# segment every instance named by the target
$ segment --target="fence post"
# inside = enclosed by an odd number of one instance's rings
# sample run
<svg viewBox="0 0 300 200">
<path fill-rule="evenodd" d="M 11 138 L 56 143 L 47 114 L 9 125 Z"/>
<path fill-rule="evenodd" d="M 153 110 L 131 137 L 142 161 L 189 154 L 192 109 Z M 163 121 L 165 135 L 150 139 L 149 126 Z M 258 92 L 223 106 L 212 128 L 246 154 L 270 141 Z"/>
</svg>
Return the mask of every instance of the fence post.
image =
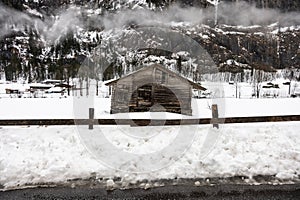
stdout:
<svg viewBox="0 0 300 200">
<path fill-rule="evenodd" d="M 89 130 L 93 130 L 94 120 L 94 108 L 89 108 Z"/>
<path fill-rule="evenodd" d="M 212 107 L 212 119 L 214 123 L 213 124 L 213 128 L 215 128 L 219 129 L 219 124 L 216 122 L 219 117 L 218 110 L 218 105 L 217 104 L 213 104 Z"/>
</svg>

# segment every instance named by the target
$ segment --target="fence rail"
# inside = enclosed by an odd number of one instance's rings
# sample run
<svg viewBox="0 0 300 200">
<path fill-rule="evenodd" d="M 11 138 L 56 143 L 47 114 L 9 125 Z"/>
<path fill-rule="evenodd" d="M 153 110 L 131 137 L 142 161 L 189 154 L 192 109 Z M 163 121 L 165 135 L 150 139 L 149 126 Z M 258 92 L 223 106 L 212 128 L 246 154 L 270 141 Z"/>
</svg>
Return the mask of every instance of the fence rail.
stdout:
<svg viewBox="0 0 300 200">
<path fill-rule="evenodd" d="M 298 121 L 300 121 L 300 115 L 286 115 L 284 116 L 269 116 L 247 117 L 240 117 L 218 118 L 182 119 L 169 119 L 165 120 L 161 119 L 43 119 L 11 120 L 0 120 L 0 126 L 42 126 L 65 125 L 87 125 L 91 128 L 94 125 L 119 125 L 142 126 L 164 126 L 187 125 L 194 125 L 217 124 L 247 123 L 270 122 Z"/>
</svg>

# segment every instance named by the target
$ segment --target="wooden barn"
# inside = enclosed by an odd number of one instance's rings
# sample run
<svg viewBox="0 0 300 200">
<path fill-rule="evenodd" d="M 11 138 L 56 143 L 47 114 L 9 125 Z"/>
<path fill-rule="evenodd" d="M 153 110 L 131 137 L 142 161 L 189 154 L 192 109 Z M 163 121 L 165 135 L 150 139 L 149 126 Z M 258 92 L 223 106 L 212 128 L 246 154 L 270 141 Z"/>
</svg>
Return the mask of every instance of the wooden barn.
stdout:
<svg viewBox="0 0 300 200">
<path fill-rule="evenodd" d="M 140 112 L 152 111 L 153 112 L 168 112 L 179 113 L 187 115 L 191 115 L 192 113 L 191 103 L 192 95 L 192 89 L 207 90 L 203 87 L 158 64 L 153 64 L 153 65 L 141 68 L 140 70 L 105 84 L 111 87 L 112 92 L 111 107 L 111 113 Z"/>
</svg>

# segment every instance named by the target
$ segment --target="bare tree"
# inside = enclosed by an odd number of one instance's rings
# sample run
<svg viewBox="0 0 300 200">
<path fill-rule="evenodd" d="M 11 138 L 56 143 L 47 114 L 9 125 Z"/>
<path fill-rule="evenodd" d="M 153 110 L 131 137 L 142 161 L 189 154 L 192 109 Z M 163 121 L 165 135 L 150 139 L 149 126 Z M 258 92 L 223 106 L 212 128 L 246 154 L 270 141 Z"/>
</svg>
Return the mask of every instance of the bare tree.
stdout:
<svg viewBox="0 0 300 200">
<path fill-rule="evenodd" d="M 260 92 L 261 86 L 263 79 L 263 71 L 258 69 L 259 70 L 254 69 L 253 76 L 253 81 L 254 95 L 256 98 L 260 98 Z"/>
</svg>

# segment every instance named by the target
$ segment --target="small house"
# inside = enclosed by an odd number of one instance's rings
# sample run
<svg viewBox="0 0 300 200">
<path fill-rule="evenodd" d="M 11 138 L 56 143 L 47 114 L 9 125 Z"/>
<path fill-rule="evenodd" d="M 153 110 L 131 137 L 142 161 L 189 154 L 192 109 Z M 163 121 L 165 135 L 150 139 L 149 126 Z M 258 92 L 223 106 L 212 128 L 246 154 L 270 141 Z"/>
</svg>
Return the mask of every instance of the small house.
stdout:
<svg viewBox="0 0 300 200">
<path fill-rule="evenodd" d="M 111 114 L 130 112 L 145 112 L 149 111 L 156 112 L 170 112 L 188 115 L 192 115 L 192 111 L 191 102 L 193 89 L 202 90 L 206 90 L 204 87 L 187 79 L 172 71 L 158 64 L 153 64 L 153 65 L 141 68 L 141 69 L 116 80 L 106 83 L 106 85 L 111 87 L 112 91 L 111 106 Z"/>
<path fill-rule="evenodd" d="M 39 83 L 34 83 L 36 84 L 31 84 L 30 87 L 30 91 L 33 95 L 34 98 L 42 98 L 46 97 L 44 95 L 46 90 L 48 90 L 52 87 L 53 87 L 52 85 L 48 85 Z"/>
<path fill-rule="evenodd" d="M 49 89 L 54 86 L 44 84 L 34 83 L 36 84 L 31 84 L 30 87 L 30 89 L 32 92 L 37 91 L 44 91 Z"/>
</svg>

